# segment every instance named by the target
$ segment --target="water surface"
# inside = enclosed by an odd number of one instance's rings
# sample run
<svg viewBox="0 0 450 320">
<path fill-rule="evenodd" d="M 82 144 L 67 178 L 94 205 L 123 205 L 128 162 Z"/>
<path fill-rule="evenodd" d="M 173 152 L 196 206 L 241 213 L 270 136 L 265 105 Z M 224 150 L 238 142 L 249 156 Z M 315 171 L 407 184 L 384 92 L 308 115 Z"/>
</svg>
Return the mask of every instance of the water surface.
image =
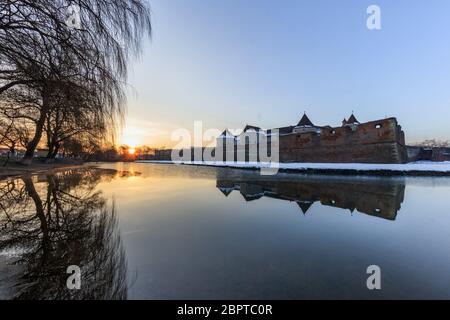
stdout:
<svg viewBox="0 0 450 320">
<path fill-rule="evenodd" d="M 132 299 L 235 299 L 372 298 L 450 298 L 450 214 L 449 210 L 450 178 L 395 178 L 312 176 L 296 174 L 280 174 L 276 176 L 260 176 L 258 172 L 245 170 L 154 164 L 100 164 L 97 168 L 43 175 L 0 182 L 0 297 L 4 299 L 18 298 L 33 299 L 51 298 Z M 66 289 L 67 265 L 80 265 L 82 272 L 82 289 L 74 291 Z M 371 265 L 381 266 L 382 290 L 370 291 L 366 285 L 366 268 Z"/>
</svg>

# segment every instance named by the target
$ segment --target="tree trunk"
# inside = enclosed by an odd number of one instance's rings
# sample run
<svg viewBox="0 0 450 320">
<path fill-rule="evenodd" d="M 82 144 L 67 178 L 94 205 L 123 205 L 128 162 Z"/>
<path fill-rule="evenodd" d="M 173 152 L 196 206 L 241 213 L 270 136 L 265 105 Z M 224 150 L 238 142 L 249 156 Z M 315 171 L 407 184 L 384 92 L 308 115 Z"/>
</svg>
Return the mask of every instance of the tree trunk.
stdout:
<svg viewBox="0 0 450 320">
<path fill-rule="evenodd" d="M 47 159 L 50 159 L 53 152 L 53 139 L 51 131 L 50 117 L 52 116 L 48 115 L 46 119 L 46 124 L 47 122 L 46 128 L 46 132 L 47 142 L 48 152 L 46 156 Z"/>
<path fill-rule="evenodd" d="M 15 143 L 13 142 L 11 146 L 10 145 L 9 150 L 7 154 L 7 158 L 4 164 L 3 165 L 5 168 L 9 162 L 10 158 L 10 155 L 13 154 L 14 156 L 15 152 Z"/>
<path fill-rule="evenodd" d="M 32 140 L 27 144 L 26 152 L 21 162 L 26 165 L 30 165 L 32 161 L 34 154 L 35 150 L 41 139 L 47 115 L 49 108 L 47 98 L 45 94 L 43 94 L 43 102 L 42 106 L 40 110 L 40 115 L 36 125 L 34 136 Z"/>
<path fill-rule="evenodd" d="M 35 205 L 36 215 L 40 221 L 40 227 L 42 234 L 42 253 L 43 251 L 42 259 L 45 263 L 48 256 L 51 248 L 50 235 L 48 223 L 45 215 L 44 206 L 40 197 L 36 190 L 33 182 L 30 177 L 21 178 L 25 184 L 25 188 L 28 194 L 32 199 Z"/>
<path fill-rule="evenodd" d="M 60 144 L 58 143 L 57 143 L 56 144 L 53 151 L 52 155 L 52 159 L 55 159 L 58 153 L 60 148 Z"/>
<path fill-rule="evenodd" d="M 9 149 L 9 150 L 11 154 L 15 154 L 16 150 L 15 149 L 15 142 L 13 142 Z"/>
<path fill-rule="evenodd" d="M 3 167 L 6 167 L 9 162 L 10 156 L 10 152 L 7 153 L 7 158 L 3 165 Z"/>
<path fill-rule="evenodd" d="M 48 146 L 48 152 L 46 157 L 47 159 L 51 159 L 53 154 L 54 146 L 52 143 L 49 143 Z"/>
</svg>

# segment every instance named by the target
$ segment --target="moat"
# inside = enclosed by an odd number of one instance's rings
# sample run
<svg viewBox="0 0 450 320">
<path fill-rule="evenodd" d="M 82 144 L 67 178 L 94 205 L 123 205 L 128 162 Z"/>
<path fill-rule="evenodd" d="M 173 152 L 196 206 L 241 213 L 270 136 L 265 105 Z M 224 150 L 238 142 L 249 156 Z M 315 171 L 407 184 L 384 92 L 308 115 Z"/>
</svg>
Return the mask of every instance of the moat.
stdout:
<svg viewBox="0 0 450 320">
<path fill-rule="evenodd" d="M 0 181 L 0 298 L 70 299 L 208 299 L 401 298 L 450 298 L 450 216 L 448 201 L 450 178 L 403 177 L 325 176 L 281 173 L 275 176 L 260 176 L 257 171 L 221 168 L 141 163 L 100 164 L 96 167 Z M 72 264 L 81 268 L 81 289 L 73 291 L 66 289 L 67 269 Z M 381 290 L 367 290 L 367 266 L 376 265 L 381 268 Z"/>
</svg>

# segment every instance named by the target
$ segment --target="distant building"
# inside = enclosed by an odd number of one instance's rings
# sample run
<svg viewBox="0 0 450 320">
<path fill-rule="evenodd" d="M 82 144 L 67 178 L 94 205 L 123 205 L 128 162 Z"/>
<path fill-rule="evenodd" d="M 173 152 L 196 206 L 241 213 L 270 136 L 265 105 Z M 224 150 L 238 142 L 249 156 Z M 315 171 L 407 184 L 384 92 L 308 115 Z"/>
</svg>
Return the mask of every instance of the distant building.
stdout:
<svg viewBox="0 0 450 320">
<path fill-rule="evenodd" d="M 407 146 L 408 157 L 408 161 L 412 162 L 417 161 L 434 161 L 439 162 L 446 161 L 450 161 L 450 147 L 439 147 L 417 146 Z"/>
</svg>

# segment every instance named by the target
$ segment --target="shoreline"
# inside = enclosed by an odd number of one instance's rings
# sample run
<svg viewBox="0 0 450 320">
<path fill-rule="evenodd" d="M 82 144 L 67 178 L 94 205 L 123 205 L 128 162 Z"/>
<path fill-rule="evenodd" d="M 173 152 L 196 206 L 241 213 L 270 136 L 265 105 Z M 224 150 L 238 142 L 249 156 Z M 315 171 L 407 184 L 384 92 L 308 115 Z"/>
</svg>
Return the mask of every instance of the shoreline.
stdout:
<svg viewBox="0 0 450 320">
<path fill-rule="evenodd" d="M 328 175 L 346 175 L 355 176 L 360 175 L 369 176 L 396 177 L 400 176 L 435 177 L 450 177 L 450 162 L 418 162 L 403 164 L 373 164 L 351 163 L 279 163 L 271 168 L 268 164 L 254 163 L 229 163 L 207 162 L 161 161 L 147 160 L 140 160 L 135 163 L 170 164 L 212 167 L 223 168 L 229 168 L 247 170 L 265 170 L 278 169 L 278 172 L 287 173 L 315 174 Z"/>
<path fill-rule="evenodd" d="M 93 165 L 89 163 L 48 163 L 50 164 L 42 163 L 33 163 L 28 166 L 17 163 L 11 163 L 4 167 L 0 167 L 0 181 L 7 180 L 7 179 L 16 178 L 27 175 L 35 175 L 45 173 L 51 173 L 66 170 L 84 168 Z"/>
<path fill-rule="evenodd" d="M 143 163 L 169 165 L 179 165 L 224 168 L 236 169 L 252 171 L 263 170 L 272 170 L 277 169 L 277 172 L 284 173 L 328 175 L 361 176 L 386 177 L 403 177 L 407 176 L 416 177 L 450 177 L 450 162 L 420 162 L 404 164 L 390 164 L 332 163 L 279 163 L 271 166 L 266 163 L 239 163 L 201 162 L 197 161 L 193 162 L 157 160 L 138 160 L 134 163 Z M 32 175 L 62 171 L 66 170 L 86 168 L 96 165 L 90 162 L 82 163 L 41 163 L 37 162 L 27 166 L 16 163 L 9 164 L 5 167 L 0 167 L 0 181 L 27 175 Z"/>
</svg>

